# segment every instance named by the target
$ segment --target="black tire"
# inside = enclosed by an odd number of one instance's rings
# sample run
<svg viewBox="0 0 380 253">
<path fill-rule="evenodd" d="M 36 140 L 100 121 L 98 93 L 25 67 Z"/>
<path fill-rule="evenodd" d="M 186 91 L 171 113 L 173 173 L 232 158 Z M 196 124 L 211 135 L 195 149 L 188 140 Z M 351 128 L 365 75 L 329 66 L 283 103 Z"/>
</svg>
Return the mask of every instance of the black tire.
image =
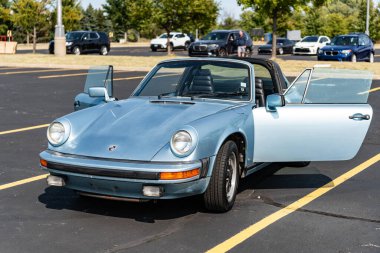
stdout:
<svg viewBox="0 0 380 253">
<path fill-rule="evenodd" d="M 227 52 L 226 49 L 223 48 L 219 50 L 218 55 L 218 56 L 222 57 L 226 57 L 227 56 Z"/>
<path fill-rule="evenodd" d="M 153 52 L 156 52 L 158 50 L 155 48 L 151 48 L 152 53 Z"/>
<path fill-rule="evenodd" d="M 187 51 L 190 45 L 189 41 L 188 43 L 187 41 L 184 46 L 184 50 Z"/>
<path fill-rule="evenodd" d="M 239 181 L 240 175 L 239 170 L 238 153 L 238 149 L 236 143 L 232 141 L 228 141 L 223 144 L 218 153 L 216 159 L 215 164 L 211 178 L 207 189 L 203 196 L 204 205 L 207 210 L 215 212 L 225 212 L 231 209 L 234 204 L 236 197 Z"/>
<path fill-rule="evenodd" d="M 79 47 L 77 46 L 75 46 L 72 50 L 73 54 L 78 55 L 82 54 L 81 53 L 81 51 Z"/>
<path fill-rule="evenodd" d="M 106 46 L 102 46 L 100 49 L 99 54 L 102 55 L 107 55 L 108 53 L 108 48 Z"/>
</svg>

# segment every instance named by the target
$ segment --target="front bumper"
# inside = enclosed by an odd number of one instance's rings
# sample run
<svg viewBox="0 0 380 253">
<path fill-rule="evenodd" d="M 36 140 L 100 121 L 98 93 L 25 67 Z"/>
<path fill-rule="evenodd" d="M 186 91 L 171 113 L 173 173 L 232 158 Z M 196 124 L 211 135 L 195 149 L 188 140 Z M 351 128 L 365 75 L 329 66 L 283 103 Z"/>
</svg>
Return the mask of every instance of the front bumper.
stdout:
<svg viewBox="0 0 380 253">
<path fill-rule="evenodd" d="M 315 55 L 319 52 L 317 52 L 317 48 L 312 48 L 314 47 L 308 48 L 295 47 L 293 51 L 293 54 L 306 55 Z"/>
<path fill-rule="evenodd" d="M 166 45 L 160 44 L 151 44 L 150 47 L 152 50 L 155 49 L 166 49 Z"/>
<path fill-rule="evenodd" d="M 214 47 L 215 48 L 211 48 L 205 45 L 200 45 L 202 46 L 193 46 L 189 47 L 188 52 L 189 56 L 218 56 L 219 54 L 219 49 Z"/>
<path fill-rule="evenodd" d="M 337 61 L 351 61 L 352 55 L 352 53 L 348 54 L 342 54 L 341 52 L 337 51 L 324 51 L 326 52 L 320 53 L 318 55 L 318 59 L 321 60 L 330 61 L 328 60 Z"/>
<path fill-rule="evenodd" d="M 52 175 L 64 178 L 65 182 L 65 187 L 81 192 L 90 193 L 99 195 L 138 199 L 170 199 L 196 195 L 204 193 L 208 185 L 209 179 L 208 175 L 209 159 L 204 159 L 196 161 L 179 163 L 163 162 L 128 161 L 124 160 L 108 159 L 71 155 L 47 150 L 39 154 L 40 158 L 47 161 L 47 166 L 40 166 Z M 177 180 L 159 180 L 159 172 L 173 172 L 188 171 L 196 168 L 200 168 L 200 175 L 195 177 Z M 143 194 L 143 186 L 157 186 L 162 188 L 163 194 L 159 197 L 148 197 Z"/>
</svg>

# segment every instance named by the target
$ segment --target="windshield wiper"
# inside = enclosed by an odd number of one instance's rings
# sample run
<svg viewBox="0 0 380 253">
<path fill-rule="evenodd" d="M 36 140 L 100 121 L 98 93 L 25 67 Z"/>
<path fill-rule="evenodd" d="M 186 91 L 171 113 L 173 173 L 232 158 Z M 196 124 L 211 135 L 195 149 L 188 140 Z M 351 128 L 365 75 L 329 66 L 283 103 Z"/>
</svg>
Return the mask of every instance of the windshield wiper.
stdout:
<svg viewBox="0 0 380 253">
<path fill-rule="evenodd" d="M 219 97 L 234 96 L 248 96 L 248 92 L 237 91 L 235 92 L 228 92 L 214 93 L 215 96 Z"/>
<path fill-rule="evenodd" d="M 172 92 L 166 92 L 168 93 L 163 93 L 158 95 L 158 97 L 157 95 L 158 99 L 160 99 L 165 96 L 172 94 L 174 93 Z"/>
</svg>

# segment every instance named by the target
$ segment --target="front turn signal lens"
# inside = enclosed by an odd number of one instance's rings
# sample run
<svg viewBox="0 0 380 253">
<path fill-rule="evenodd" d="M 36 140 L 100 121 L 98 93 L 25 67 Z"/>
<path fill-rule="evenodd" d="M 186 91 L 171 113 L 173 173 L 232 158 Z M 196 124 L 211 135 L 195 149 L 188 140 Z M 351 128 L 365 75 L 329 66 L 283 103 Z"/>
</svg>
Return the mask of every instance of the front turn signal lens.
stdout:
<svg viewBox="0 0 380 253">
<path fill-rule="evenodd" d="M 47 161 L 42 159 L 40 159 L 40 162 L 41 166 L 46 167 L 47 167 Z"/>
<path fill-rule="evenodd" d="M 160 180 L 175 180 L 191 178 L 199 175 L 200 173 L 200 169 L 198 168 L 192 170 L 180 172 L 161 172 L 160 175 Z"/>
</svg>

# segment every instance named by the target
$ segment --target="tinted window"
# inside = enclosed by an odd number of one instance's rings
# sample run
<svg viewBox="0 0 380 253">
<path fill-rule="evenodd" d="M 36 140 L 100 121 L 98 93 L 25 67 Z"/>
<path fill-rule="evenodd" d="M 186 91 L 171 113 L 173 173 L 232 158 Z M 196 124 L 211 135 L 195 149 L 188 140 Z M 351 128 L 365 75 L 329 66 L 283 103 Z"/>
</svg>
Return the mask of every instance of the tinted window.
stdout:
<svg viewBox="0 0 380 253">
<path fill-rule="evenodd" d="M 356 36 L 340 36 L 336 37 L 332 40 L 331 45 L 341 45 L 345 46 L 346 45 L 350 45 L 357 46 L 358 44 L 358 37 Z"/>
<path fill-rule="evenodd" d="M 99 37 L 97 33 L 90 33 L 90 39 L 98 39 Z"/>
<path fill-rule="evenodd" d="M 227 40 L 228 34 L 229 33 L 217 32 L 212 32 L 208 34 L 201 39 L 203 40 Z"/>
<path fill-rule="evenodd" d="M 66 34 L 66 40 L 77 40 L 81 39 L 81 38 L 83 34 L 84 33 L 74 32 L 70 32 Z"/>
<path fill-rule="evenodd" d="M 318 36 L 308 36 L 303 39 L 302 40 L 301 42 L 317 42 L 318 40 Z"/>
<path fill-rule="evenodd" d="M 161 35 L 160 36 L 159 38 L 167 38 L 167 34 L 166 33 Z M 172 38 L 173 36 L 173 34 L 170 34 L 169 38 Z"/>
</svg>

